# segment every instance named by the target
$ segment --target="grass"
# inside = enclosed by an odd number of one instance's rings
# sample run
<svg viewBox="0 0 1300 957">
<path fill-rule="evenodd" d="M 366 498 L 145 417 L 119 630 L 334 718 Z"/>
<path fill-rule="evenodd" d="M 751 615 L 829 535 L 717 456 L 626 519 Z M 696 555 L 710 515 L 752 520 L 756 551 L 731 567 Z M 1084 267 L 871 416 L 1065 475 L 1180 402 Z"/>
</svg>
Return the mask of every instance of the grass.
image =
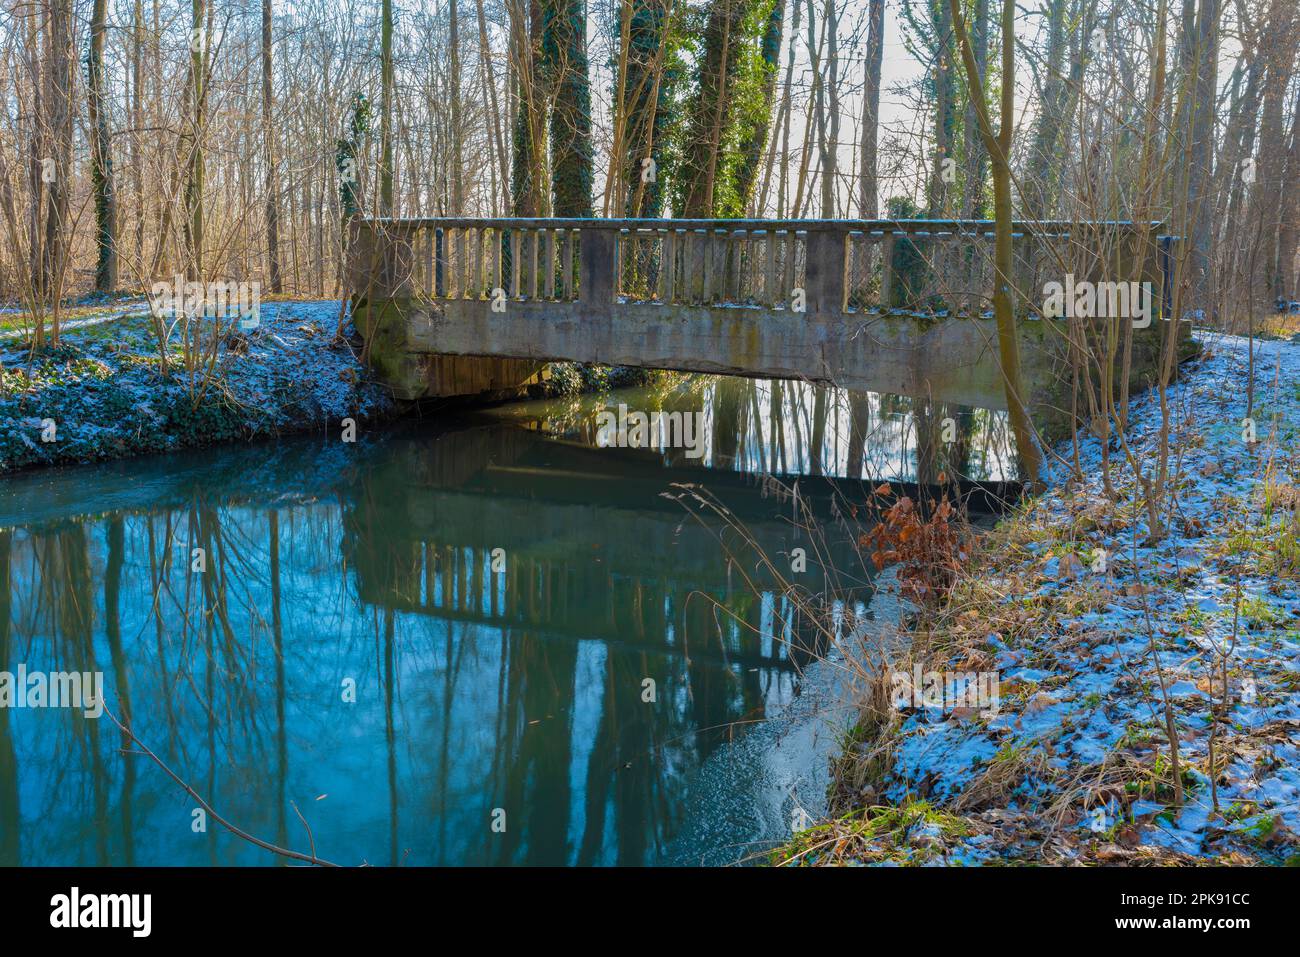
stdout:
<svg viewBox="0 0 1300 957">
<path fill-rule="evenodd" d="M 101 303 L 64 306 L 60 311 L 60 326 L 65 327 L 70 323 L 93 318 L 116 312 L 131 304 L 127 303 Z M 33 317 L 28 311 L 0 312 L 0 333 L 25 332 L 30 333 L 33 327 Z M 50 328 L 50 315 L 47 311 L 46 318 L 47 335 Z M 142 313 L 145 309 L 143 302 L 140 307 Z M 109 320 L 110 324 L 115 320 Z"/>
<path fill-rule="evenodd" d="M 940 810 L 922 799 L 895 806 L 870 806 L 853 811 L 803 831 L 789 844 L 772 853 L 768 863 L 780 866 L 832 865 L 850 863 L 897 863 L 913 865 L 944 859 L 949 841 L 971 836 L 974 832 L 968 819 Z"/>
<path fill-rule="evenodd" d="M 1217 555 L 1238 559 L 1253 567 L 1253 572 L 1265 576 L 1290 579 L 1300 579 L 1300 533 L 1294 525 L 1288 527 L 1277 524 L 1254 523 L 1247 525 L 1239 523 L 1227 536 L 1217 551 Z"/>
</svg>

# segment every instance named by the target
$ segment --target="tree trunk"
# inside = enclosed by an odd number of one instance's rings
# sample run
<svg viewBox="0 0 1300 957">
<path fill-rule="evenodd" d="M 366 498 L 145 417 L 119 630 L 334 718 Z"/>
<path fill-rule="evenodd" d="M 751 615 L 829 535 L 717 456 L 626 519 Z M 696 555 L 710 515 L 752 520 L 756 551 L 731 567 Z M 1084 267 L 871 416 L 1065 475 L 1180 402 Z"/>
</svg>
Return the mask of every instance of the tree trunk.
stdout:
<svg viewBox="0 0 1300 957">
<path fill-rule="evenodd" d="M 997 329 L 999 354 L 1010 423 L 1027 481 L 1033 486 L 1039 483 L 1043 467 L 1043 457 L 1028 413 L 1020 369 L 1014 298 L 1012 181 L 1010 164 L 1015 102 L 1014 64 L 1015 36 L 1014 32 L 1015 0 L 1003 0 L 1000 129 L 994 133 L 984 90 L 959 0 L 949 0 L 953 31 L 962 54 L 970 96 L 974 99 L 982 138 L 989 154 L 994 191 L 995 219 L 995 288 L 993 305 Z"/>
<path fill-rule="evenodd" d="M 970 219 L 983 218 L 985 201 L 984 192 L 984 183 L 987 167 L 987 152 L 982 148 L 974 105 L 968 96 L 964 119 L 963 144 L 965 165 L 963 186 L 962 217 Z M 972 33 L 975 60 L 982 84 L 987 75 L 988 53 L 988 34 L 989 0 L 976 0 Z"/>
<path fill-rule="evenodd" d="M 724 138 L 733 78 L 736 72 L 745 6 L 744 0 L 712 0 L 704 34 L 704 49 L 696 74 L 696 89 L 687 106 L 687 130 L 682 159 L 683 197 L 681 215 L 690 218 L 710 218 L 715 212 L 718 154 Z"/>
<path fill-rule="evenodd" d="M 1289 148 L 1279 204 L 1281 212 L 1278 236 L 1278 261 L 1276 269 L 1280 284 L 1280 295 L 1291 301 L 1300 296 L 1300 285 L 1297 281 L 1297 250 L 1300 233 L 1300 92 L 1298 92 L 1293 106 Z"/>
<path fill-rule="evenodd" d="M 669 86 L 664 74 L 669 30 L 669 0 L 633 0 L 628 29 L 628 48 L 626 60 L 627 90 L 624 109 L 626 130 L 623 157 L 626 194 L 625 216 L 657 218 L 662 212 L 662 193 L 663 140 L 670 119 Z M 647 158 L 653 162 L 654 177 L 642 176 L 642 164 Z"/>
<path fill-rule="evenodd" d="M 189 85 L 190 90 L 191 130 L 188 144 L 190 152 L 186 188 L 187 234 L 192 279 L 203 280 L 204 214 L 204 165 L 203 152 L 207 35 L 205 29 L 205 0 L 191 0 L 190 68 Z"/>
<path fill-rule="evenodd" d="M 279 238 L 278 175 L 275 144 L 273 77 L 272 18 L 272 0 L 263 0 L 261 14 L 262 115 L 265 149 L 266 181 L 266 194 L 265 203 L 268 276 L 270 290 L 274 295 L 283 291 L 279 256 Z"/>
<path fill-rule="evenodd" d="M 865 57 L 865 72 L 864 103 L 860 144 L 859 195 L 860 216 L 865 219 L 876 219 L 879 214 L 878 179 L 878 137 L 881 77 L 883 56 L 884 0 L 870 0 L 868 34 Z"/>
<path fill-rule="evenodd" d="M 767 144 L 772 118 L 777 78 L 779 71 L 779 56 L 783 40 L 784 12 L 785 0 L 770 0 L 771 8 L 766 19 L 759 50 L 762 66 L 762 108 L 742 132 L 739 148 L 741 160 L 735 179 L 739 194 L 738 212 L 741 216 L 749 209 L 758 180 L 758 170 Z"/>
<path fill-rule="evenodd" d="M 58 343 L 57 300 L 61 296 L 70 243 L 69 188 L 72 174 L 73 114 L 71 97 L 72 87 L 72 0 L 52 0 L 49 13 L 49 28 L 46 105 L 50 134 L 48 163 L 42 162 L 43 172 L 49 174 L 45 189 L 46 203 L 42 272 L 43 286 L 47 300 L 55 304 L 54 343 Z"/>
<path fill-rule="evenodd" d="M 132 86 L 131 119 L 132 128 L 131 143 L 131 163 L 133 188 L 135 231 L 135 241 L 134 252 L 138 269 L 143 269 L 146 257 L 144 239 L 145 216 L 143 158 L 141 147 L 143 131 L 143 90 L 144 24 L 142 0 L 134 0 L 133 7 L 132 42 Z"/>
<path fill-rule="evenodd" d="M 91 142 L 92 184 L 96 223 L 97 263 L 95 273 L 95 289 L 100 292 L 111 292 L 118 287 L 118 269 L 115 186 L 107 114 L 103 92 L 104 52 L 106 29 L 107 0 L 94 0 L 90 29 L 90 38 L 87 62 L 88 116 Z"/>
<path fill-rule="evenodd" d="M 545 173 L 545 99 L 542 89 L 539 56 L 539 41 L 542 29 L 541 0 L 512 0 L 510 7 L 512 59 L 515 76 L 514 119 L 512 133 L 512 201 L 515 217 L 535 217 L 547 214 L 542 186 Z"/>
<path fill-rule="evenodd" d="M 1065 24 L 1067 0 L 1049 0 L 1048 17 L 1048 37 L 1045 68 L 1048 73 L 1040 94 L 1040 111 L 1037 118 L 1028 160 L 1028 170 L 1024 189 L 1028 210 L 1033 217 L 1048 218 L 1056 203 L 1053 185 L 1058 142 L 1063 121 L 1061 112 L 1065 91 L 1064 65 L 1066 46 Z"/>
<path fill-rule="evenodd" d="M 448 131 L 451 149 L 451 183 L 449 211 L 452 216 L 464 215 L 465 200 L 464 177 L 463 133 L 461 119 L 461 103 L 459 17 L 457 0 L 450 0 L 449 12 L 448 89 L 450 120 Z"/>
<path fill-rule="evenodd" d="M 1214 116 L 1217 88 L 1218 30 L 1219 10 L 1217 0 L 1201 0 L 1185 80 L 1192 95 L 1188 113 L 1188 137 L 1189 147 L 1187 187 L 1183 200 L 1185 235 L 1190 237 L 1187 267 L 1190 273 L 1190 306 L 1202 314 L 1210 309 L 1213 284 L 1211 275 L 1213 220 L 1211 165 L 1213 160 Z"/>
<path fill-rule="evenodd" d="M 594 180 L 590 86 L 586 41 L 586 0 L 550 0 L 549 21 L 543 38 L 543 57 L 548 78 L 555 94 L 550 123 L 553 211 L 556 216 L 585 218 L 593 216 L 592 189 Z"/>
<path fill-rule="evenodd" d="M 392 53 L 393 25 L 392 0 L 382 0 L 381 43 L 381 127 L 380 211 L 382 216 L 392 216 L 394 211 L 393 142 L 392 121 L 393 109 L 394 73 Z"/>
</svg>

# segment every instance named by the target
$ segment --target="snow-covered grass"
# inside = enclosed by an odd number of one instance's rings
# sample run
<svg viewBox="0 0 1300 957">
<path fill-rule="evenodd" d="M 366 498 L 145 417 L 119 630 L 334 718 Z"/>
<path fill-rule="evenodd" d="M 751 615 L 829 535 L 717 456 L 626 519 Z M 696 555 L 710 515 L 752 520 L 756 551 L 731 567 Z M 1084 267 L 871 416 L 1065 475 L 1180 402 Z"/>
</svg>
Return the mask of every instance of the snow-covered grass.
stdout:
<svg viewBox="0 0 1300 957">
<path fill-rule="evenodd" d="M 1207 351 L 1170 391 L 1175 471 L 1169 535 L 1151 542 L 1146 513 L 1130 471 L 1113 465 L 1117 502 L 1103 496 L 1100 442 L 1080 435 L 1083 478 L 1048 491 L 985 537 L 973 568 L 955 587 L 946 607 L 914 645 L 927 670 L 996 671 L 1001 685 L 997 710 L 906 708 L 884 721 L 878 712 L 849 734 L 841 765 L 872 762 L 870 773 L 848 774 L 852 812 L 803 833 L 775 859 L 800 863 L 983 863 L 1011 860 L 1126 863 L 1295 861 L 1300 841 L 1300 342 L 1257 342 L 1255 355 L 1254 444 L 1246 440 L 1248 344 L 1239 338 L 1203 339 Z M 1134 399 L 1129 440 L 1148 474 L 1154 469 L 1161 417 L 1155 392 Z M 1180 804 L 1168 729 L 1176 728 Z"/>
<path fill-rule="evenodd" d="M 139 310 L 117 305 L 79 317 L 62 338 L 60 348 L 33 355 L 18 335 L 0 336 L 0 471 L 29 466 L 90 461 L 321 428 L 349 416 L 360 422 L 387 413 L 390 404 L 382 388 L 369 381 L 351 345 L 332 341 L 340 310 L 338 301 L 263 303 L 260 327 L 248 333 L 233 333 L 222 343 L 215 368 L 192 380 L 179 365 L 179 346 L 171 349 L 172 375 L 160 377 L 158 347 L 141 303 Z"/>
</svg>

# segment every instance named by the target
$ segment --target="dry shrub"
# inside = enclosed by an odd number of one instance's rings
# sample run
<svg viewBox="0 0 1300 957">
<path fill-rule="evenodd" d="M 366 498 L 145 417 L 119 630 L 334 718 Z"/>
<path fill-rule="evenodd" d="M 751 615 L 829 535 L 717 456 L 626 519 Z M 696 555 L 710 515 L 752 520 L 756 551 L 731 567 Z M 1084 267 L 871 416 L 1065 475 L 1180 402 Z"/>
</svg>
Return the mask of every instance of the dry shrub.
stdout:
<svg viewBox="0 0 1300 957">
<path fill-rule="evenodd" d="M 897 576 L 902 596 L 924 609 L 935 610 L 941 605 L 969 556 L 969 535 L 962 528 L 956 512 L 945 494 L 927 516 L 910 497 L 901 496 L 884 513 L 883 520 L 859 539 L 860 547 L 871 550 L 870 559 L 879 572 L 889 565 L 898 564 Z M 891 490 L 887 484 L 875 489 L 878 496 Z"/>
<path fill-rule="evenodd" d="M 893 765 L 899 740 L 897 733 L 903 717 L 893 705 L 893 667 L 883 660 L 879 667 L 868 673 L 856 723 L 847 732 L 842 753 L 832 761 L 828 808 L 832 817 L 877 803 L 881 798 L 880 792 Z"/>
</svg>

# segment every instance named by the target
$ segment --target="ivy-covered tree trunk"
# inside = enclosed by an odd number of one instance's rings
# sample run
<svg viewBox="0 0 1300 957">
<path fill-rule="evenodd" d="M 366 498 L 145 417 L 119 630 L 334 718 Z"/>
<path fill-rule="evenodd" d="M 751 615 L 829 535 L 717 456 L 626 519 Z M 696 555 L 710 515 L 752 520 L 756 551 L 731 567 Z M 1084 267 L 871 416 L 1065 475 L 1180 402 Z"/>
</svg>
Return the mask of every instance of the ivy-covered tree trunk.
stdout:
<svg viewBox="0 0 1300 957">
<path fill-rule="evenodd" d="M 738 213 L 750 209 L 758 179 L 758 171 L 767 143 L 775 97 L 776 84 L 779 71 L 779 57 L 783 41 L 785 0 L 763 0 L 764 5 L 771 4 L 766 13 L 759 51 L 761 60 L 761 108 L 748 117 L 740 136 L 740 162 L 735 178 L 736 190 L 740 199 Z"/>
<path fill-rule="evenodd" d="M 514 122 L 511 134 L 511 198 L 514 216 L 535 217 L 546 214 L 542 183 L 545 176 L 545 98 L 542 91 L 539 49 L 543 18 L 541 0 L 519 0 L 510 4 L 512 61 L 514 73 Z"/>
<path fill-rule="evenodd" d="M 712 0 L 703 38 L 703 50 L 696 76 L 696 88 L 687 105 L 687 133 L 683 150 L 681 174 L 682 215 L 689 218 L 709 218 L 714 214 L 719 157 L 725 137 L 729 105 L 743 38 L 742 24 L 747 6 L 745 0 Z"/>
<path fill-rule="evenodd" d="M 654 218 L 662 214 L 662 192 L 663 146 L 670 118 L 669 105 L 670 82 L 666 75 L 669 22 L 667 0 L 631 0 L 628 46 L 625 113 L 627 125 L 624 175 L 627 188 L 625 211 L 627 216 Z"/>
<path fill-rule="evenodd" d="M 457 0 L 451 0 L 449 11 L 448 92 L 450 114 L 451 184 L 449 211 L 454 216 L 464 216 L 465 201 L 463 140 L 464 136 L 461 118 L 461 77 L 459 29 L 459 10 Z"/>
<path fill-rule="evenodd" d="M 936 0 L 934 7 L 934 27 L 937 44 L 932 79 L 935 101 L 934 134 L 934 153 L 927 193 L 927 212 L 931 218 L 947 218 L 951 212 L 951 198 L 947 187 L 953 179 L 950 174 L 956 159 L 952 156 L 956 113 L 956 87 L 953 71 L 954 52 L 952 44 L 953 19 L 946 0 Z"/>
<path fill-rule="evenodd" d="M 553 208 L 554 215 L 565 217 L 592 217 L 593 156 L 590 85 L 586 41 L 586 0 L 549 0 L 544 12 L 543 55 L 544 67 L 555 94 L 550 119 L 550 136 Z"/>
<path fill-rule="evenodd" d="M 363 139 L 370 129 L 371 121 L 371 103 L 363 93 L 357 92 L 353 97 L 347 137 L 336 140 L 336 168 L 338 176 L 340 205 L 342 212 L 344 241 L 348 236 L 347 223 L 360 212 L 359 160 Z"/>
</svg>

